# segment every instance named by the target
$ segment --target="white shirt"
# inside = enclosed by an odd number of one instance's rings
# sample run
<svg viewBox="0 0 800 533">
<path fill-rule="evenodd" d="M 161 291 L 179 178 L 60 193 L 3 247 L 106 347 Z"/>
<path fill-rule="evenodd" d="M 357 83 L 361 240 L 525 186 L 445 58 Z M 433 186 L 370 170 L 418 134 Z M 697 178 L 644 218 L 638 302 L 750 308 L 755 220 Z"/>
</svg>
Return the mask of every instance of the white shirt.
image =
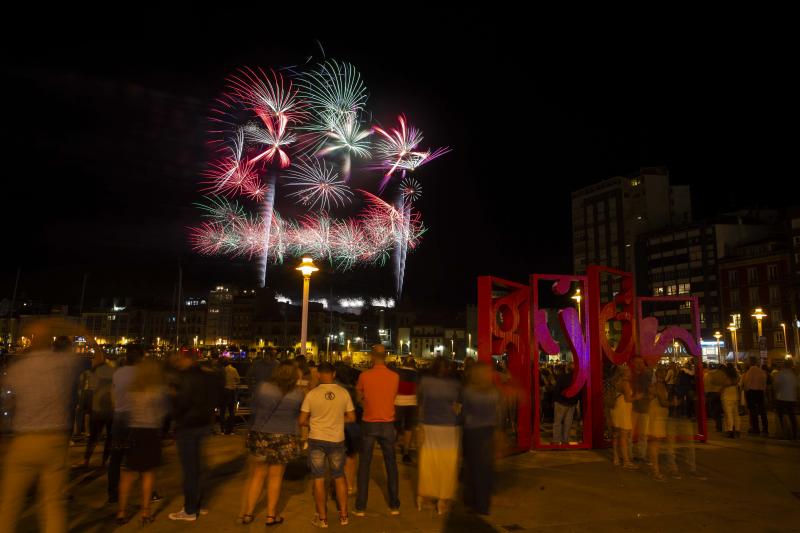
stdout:
<svg viewBox="0 0 800 533">
<path fill-rule="evenodd" d="M 355 411 L 350 395 L 347 390 L 336 384 L 320 384 L 306 395 L 301 407 L 301 411 L 310 414 L 310 426 L 309 439 L 337 443 L 344 441 L 344 413 Z"/>
<path fill-rule="evenodd" d="M 130 412 L 132 408 L 129 392 L 130 385 L 135 375 L 135 367 L 127 365 L 116 370 L 113 375 L 112 382 L 112 387 L 114 399 L 114 412 Z"/>
</svg>

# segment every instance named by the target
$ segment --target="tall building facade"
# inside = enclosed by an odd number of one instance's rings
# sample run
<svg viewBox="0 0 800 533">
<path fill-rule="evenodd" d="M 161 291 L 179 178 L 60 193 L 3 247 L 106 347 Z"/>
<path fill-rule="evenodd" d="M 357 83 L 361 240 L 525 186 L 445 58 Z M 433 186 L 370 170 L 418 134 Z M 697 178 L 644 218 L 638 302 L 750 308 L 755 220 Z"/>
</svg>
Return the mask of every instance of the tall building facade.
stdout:
<svg viewBox="0 0 800 533">
<path fill-rule="evenodd" d="M 723 316 L 719 280 L 719 261 L 730 255 L 738 247 L 745 243 L 764 238 L 769 234 L 770 227 L 765 224 L 745 224 L 741 216 L 732 215 L 721 217 L 716 221 L 697 221 L 677 228 L 658 231 L 641 236 L 636 246 L 638 270 L 637 289 L 640 295 L 665 296 L 685 295 L 698 297 L 702 338 L 708 342 L 714 341 L 713 333 L 723 330 L 729 322 L 728 318 Z M 655 309 L 652 314 L 664 325 L 676 325 L 686 328 L 691 327 L 691 310 L 685 306 L 679 309 Z"/>
<path fill-rule="evenodd" d="M 792 334 L 792 299 L 794 279 L 792 271 L 792 253 L 784 240 L 767 239 L 762 241 L 742 246 L 728 257 L 720 261 L 720 278 L 723 314 L 731 319 L 738 329 L 736 350 L 740 357 L 751 356 L 762 358 L 762 349 L 767 350 L 766 359 L 781 360 L 788 354 L 797 354 L 797 346 Z M 755 310 L 760 308 L 765 316 L 761 320 L 762 335 L 766 345 L 760 345 L 758 337 L 758 320 L 752 316 Z"/>
<path fill-rule="evenodd" d="M 573 192 L 572 196 L 573 264 L 575 274 L 584 274 L 589 264 L 601 264 L 617 269 L 636 272 L 635 244 L 639 236 L 648 232 L 688 223 L 691 219 L 691 203 L 689 186 L 670 186 L 668 171 L 662 167 L 643 167 L 635 177 L 615 177 Z"/>
</svg>

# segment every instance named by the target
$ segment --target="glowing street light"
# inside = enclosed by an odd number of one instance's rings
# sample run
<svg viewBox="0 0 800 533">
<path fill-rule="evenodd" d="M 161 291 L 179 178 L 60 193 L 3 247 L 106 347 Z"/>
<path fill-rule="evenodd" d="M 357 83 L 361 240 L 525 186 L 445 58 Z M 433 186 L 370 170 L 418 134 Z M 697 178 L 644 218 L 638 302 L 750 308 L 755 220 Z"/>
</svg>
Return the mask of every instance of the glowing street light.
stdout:
<svg viewBox="0 0 800 533">
<path fill-rule="evenodd" d="M 577 310 L 579 321 L 580 323 L 581 321 L 581 302 L 582 298 L 581 294 L 580 287 L 576 287 L 575 294 L 571 296 L 571 299 L 575 300 L 577 304 Z"/>
<path fill-rule="evenodd" d="M 786 324 L 782 322 L 781 325 L 780 323 L 783 333 L 784 345 L 786 349 L 787 354 L 786 352 L 787 358 L 790 354 L 788 352 L 788 341 L 786 335 Z"/>
<path fill-rule="evenodd" d="M 713 336 L 716 340 L 717 354 L 717 364 L 721 363 L 720 348 L 720 339 L 722 338 L 722 334 L 718 331 L 716 331 Z"/>
<path fill-rule="evenodd" d="M 738 361 L 738 353 L 737 332 L 736 334 L 738 328 L 735 322 L 731 322 L 727 328 L 731 333 L 733 350 L 734 352 L 734 361 Z"/>
<path fill-rule="evenodd" d="M 306 256 L 302 258 L 301 263 L 296 269 L 303 274 L 303 300 L 302 311 L 301 334 L 301 355 L 305 356 L 306 352 L 308 317 L 308 312 L 309 290 L 311 274 L 319 270 L 314 264 L 311 257 Z"/>
<path fill-rule="evenodd" d="M 757 320 L 758 335 L 759 339 L 762 337 L 762 321 L 767 315 L 763 312 L 762 308 L 756 308 L 754 312 L 751 316 Z"/>
</svg>

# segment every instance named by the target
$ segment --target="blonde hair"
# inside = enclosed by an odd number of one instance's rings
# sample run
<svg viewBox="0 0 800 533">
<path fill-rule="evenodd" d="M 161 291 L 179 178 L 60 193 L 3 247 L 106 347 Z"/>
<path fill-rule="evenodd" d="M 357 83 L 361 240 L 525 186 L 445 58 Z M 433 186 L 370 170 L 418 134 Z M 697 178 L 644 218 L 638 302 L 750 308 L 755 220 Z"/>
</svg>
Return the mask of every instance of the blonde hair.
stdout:
<svg viewBox="0 0 800 533">
<path fill-rule="evenodd" d="M 284 395 L 288 393 L 294 389 L 297 383 L 298 378 L 297 374 L 298 370 L 294 363 L 290 361 L 284 361 L 274 369 L 270 377 L 269 381 L 278 387 Z"/>
</svg>

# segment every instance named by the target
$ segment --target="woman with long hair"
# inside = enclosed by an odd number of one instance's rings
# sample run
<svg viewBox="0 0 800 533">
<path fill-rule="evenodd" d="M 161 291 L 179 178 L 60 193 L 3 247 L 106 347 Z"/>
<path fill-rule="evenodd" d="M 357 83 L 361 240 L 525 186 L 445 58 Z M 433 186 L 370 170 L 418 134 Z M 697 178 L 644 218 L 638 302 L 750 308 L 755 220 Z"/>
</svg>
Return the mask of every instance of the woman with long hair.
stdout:
<svg viewBox="0 0 800 533">
<path fill-rule="evenodd" d="M 150 507 L 155 479 L 155 468 L 161 464 L 161 428 L 167 412 L 168 400 L 166 380 L 161 365 L 151 360 L 145 360 L 136 366 L 136 371 L 130 386 L 129 393 L 131 407 L 129 422 L 129 446 L 124 455 L 125 460 L 121 473 L 119 491 L 119 508 L 116 520 L 121 523 L 126 521 L 127 505 L 132 485 L 138 473 L 141 479 L 142 499 L 140 522 L 143 526 L 153 521 Z"/>
<path fill-rule="evenodd" d="M 502 402 L 500 393 L 493 384 L 492 367 L 484 362 L 477 362 L 471 366 L 463 393 L 463 405 L 464 431 L 463 435 L 464 473 L 464 502 L 477 513 L 485 515 L 489 513 L 490 499 L 493 486 L 495 450 L 495 437 L 501 417 Z"/>
<path fill-rule="evenodd" d="M 253 521 L 255 507 L 266 480 L 267 490 L 267 511 L 266 526 L 273 526 L 283 523 L 284 518 L 277 515 L 276 509 L 286 465 L 299 455 L 299 434 L 298 419 L 304 396 L 303 391 L 297 387 L 298 376 L 297 368 L 292 361 L 284 361 L 273 371 L 269 381 L 262 383 L 258 388 L 253 399 L 253 423 L 247 437 L 246 445 L 250 455 L 250 472 L 243 490 L 242 505 L 238 523 L 248 524 Z"/>
<path fill-rule="evenodd" d="M 631 453 L 629 442 L 632 429 L 632 404 L 635 397 L 631 383 L 631 368 L 625 364 L 617 367 L 615 378 L 615 390 L 616 398 L 611 412 L 613 431 L 613 464 L 619 467 L 621 457 L 624 468 L 631 469 L 637 468 L 631 459 Z"/>
<path fill-rule="evenodd" d="M 457 470 L 461 439 L 460 416 L 462 388 L 460 382 L 452 377 L 450 362 L 440 355 L 434 361 L 430 374 L 422 377 L 418 389 L 419 416 L 421 421 L 421 442 L 419 456 L 419 476 L 417 502 L 417 508 L 421 509 L 425 498 L 435 499 L 437 503 L 437 510 L 440 515 L 447 511 L 449 502 L 454 499 L 457 487 Z"/>
</svg>

